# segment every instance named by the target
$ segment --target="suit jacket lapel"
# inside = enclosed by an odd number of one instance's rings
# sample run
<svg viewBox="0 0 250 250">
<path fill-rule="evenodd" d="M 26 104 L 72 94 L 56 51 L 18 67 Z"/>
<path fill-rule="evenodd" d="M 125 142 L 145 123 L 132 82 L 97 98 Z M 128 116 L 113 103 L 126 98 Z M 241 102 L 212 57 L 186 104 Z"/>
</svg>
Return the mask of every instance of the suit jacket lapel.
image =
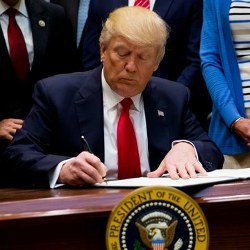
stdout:
<svg viewBox="0 0 250 250">
<path fill-rule="evenodd" d="M 52 0 L 49 2 L 54 3 L 63 6 L 65 9 L 65 11 L 68 16 L 72 26 L 73 32 L 76 39 L 78 16 L 78 12 L 79 0 Z"/>
<path fill-rule="evenodd" d="M 155 170 L 159 166 L 160 160 L 158 159 L 163 159 L 166 154 L 166 145 L 168 145 L 170 140 L 169 137 L 169 128 L 168 123 L 170 122 L 168 119 L 168 113 L 169 111 L 166 105 L 162 105 L 157 99 L 157 97 L 153 95 L 153 91 L 150 88 L 150 82 L 143 93 L 144 106 L 147 125 L 148 146 L 149 154 L 149 160 L 151 171 Z M 164 146 L 165 150 L 161 150 L 163 144 Z"/>
<path fill-rule="evenodd" d="M 156 0 L 154 6 L 153 10 L 157 13 L 162 17 L 164 17 L 170 9 L 171 5 L 174 1 L 175 0 Z"/>
<path fill-rule="evenodd" d="M 12 67 L 8 51 L 2 30 L 1 25 L 0 28 L 0 45 L 1 43 L 0 50 L 0 58 L 1 56 L 0 65 L 0 70 L 1 68 L 0 72 L 3 68 L 4 70 L 4 74 L 6 74 L 5 68 L 6 69 L 11 69 Z"/>
<path fill-rule="evenodd" d="M 72 25 L 74 36 L 76 39 L 77 33 L 77 28 L 78 18 L 78 14 L 79 0 L 72 1 L 72 0 L 71 1 L 65 0 L 65 4 L 66 8 L 65 6 L 66 12 L 68 9 L 68 12 L 69 18 L 72 23 Z"/>
<path fill-rule="evenodd" d="M 58 0 L 53 0 L 55 1 L 51 1 L 64 7 L 67 15 L 68 15 L 70 21 L 73 29 L 73 32 L 76 39 L 77 30 L 78 14 L 79 1 L 81 0 Z"/>
<path fill-rule="evenodd" d="M 101 66 L 94 73 L 89 76 L 87 87 L 86 85 L 81 89 L 79 91 L 75 100 L 75 106 L 76 112 L 80 126 L 81 134 L 79 137 L 82 135 L 86 138 L 93 153 L 100 156 L 100 160 L 104 162 L 104 135 L 103 112 L 103 101 L 101 79 Z"/>
<path fill-rule="evenodd" d="M 48 40 L 48 28 L 50 24 L 50 21 L 48 17 L 45 13 L 43 9 L 36 1 L 30 0 L 26 0 L 26 4 L 28 12 L 29 13 L 32 32 L 34 44 L 34 58 L 32 68 L 36 65 L 36 61 L 40 61 L 39 58 L 40 56 L 45 54 L 47 42 Z"/>
</svg>

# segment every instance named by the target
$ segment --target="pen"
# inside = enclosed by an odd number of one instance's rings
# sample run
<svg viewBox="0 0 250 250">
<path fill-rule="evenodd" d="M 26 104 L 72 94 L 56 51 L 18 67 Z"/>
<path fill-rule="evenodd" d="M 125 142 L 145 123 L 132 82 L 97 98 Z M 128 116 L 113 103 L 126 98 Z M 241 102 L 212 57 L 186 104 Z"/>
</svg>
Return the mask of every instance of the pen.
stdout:
<svg viewBox="0 0 250 250">
<path fill-rule="evenodd" d="M 107 176 L 103 176 L 102 178 L 105 183 L 107 184 L 108 182 L 107 178 L 105 177 Z"/>
<path fill-rule="evenodd" d="M 82 134 L 81 137 L 81 138 L 84 143 L 83 148 L 84 146 L 84 150 L 90 152 L 88 153 L 92 153 L 92 152 L 88 143 L 86 139 Z M 102 178 L 105 183 L 107 183 L 107 179 L 106 176 L 103 176 Z"/>
<path fill-rule="evenodd" d="M 88 143 L 85 137 L 82 135 L 81 138 L 84 143 L 83 148 L 84 146 L 84 150 L 90 152 L 88 153 L 92 153 L 92 152 Z"/>
</svg>

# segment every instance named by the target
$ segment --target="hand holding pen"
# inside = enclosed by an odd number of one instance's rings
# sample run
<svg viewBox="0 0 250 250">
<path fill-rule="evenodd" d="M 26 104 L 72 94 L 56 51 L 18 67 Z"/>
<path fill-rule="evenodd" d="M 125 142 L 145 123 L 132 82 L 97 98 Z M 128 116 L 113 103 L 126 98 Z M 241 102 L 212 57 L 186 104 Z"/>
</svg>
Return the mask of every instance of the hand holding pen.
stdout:
<svg viewBox="0 0 250 250">
<path fill-rule="evenodd" d="M 92 151 L 85 137 L 82 135 L 81 138 L 83 142 L 83 146 L 85 151 L 87 151 L 92 154 Z M 102 180 L 103 178 L 103 181 L 107 183 L 106 175 L 107 174 L 103 175 Z"/>
<path fill-rule="evenodd" d="M 58 182 L 59 183 L 65 184 L 73 186 L 81 186 L 94 184 L 96 183 L 105 181 L 103 177 L 104 176 L 106 176 L 107 169 L 100 159 L 92 153 L 89 152 L 85 150 L 75 157 L 65 162 L 61 169 L 61 171 L 59 175 Z M 85 142 L 85 148 L 89 147 L 88 143 L 86 144 Z M 82 139 L 83 140 L 84 136 Z"/>
</svg>

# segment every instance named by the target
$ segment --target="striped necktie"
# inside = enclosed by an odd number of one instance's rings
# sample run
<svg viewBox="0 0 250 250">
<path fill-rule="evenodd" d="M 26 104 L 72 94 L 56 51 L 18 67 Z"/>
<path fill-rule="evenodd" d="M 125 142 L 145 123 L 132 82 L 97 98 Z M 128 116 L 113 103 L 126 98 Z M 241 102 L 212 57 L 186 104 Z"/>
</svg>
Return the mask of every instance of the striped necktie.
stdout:
<svg viewBox="0 0 250 250">
<path fill-rule="evenodd" d="M 150 9 L 150 1 L 148 0 L 135 0 L 134 6 L 139 6 L 143 7 L 147 9 Z"/>
</svg>

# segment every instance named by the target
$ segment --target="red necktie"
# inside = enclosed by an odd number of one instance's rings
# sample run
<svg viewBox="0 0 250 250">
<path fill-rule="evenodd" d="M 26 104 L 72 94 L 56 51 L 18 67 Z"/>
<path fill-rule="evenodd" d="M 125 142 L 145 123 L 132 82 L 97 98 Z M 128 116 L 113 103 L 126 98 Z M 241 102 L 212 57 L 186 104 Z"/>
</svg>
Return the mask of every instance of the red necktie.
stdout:
<svg viewBox="0 0 250 250">
<path fill-rule="evenodd" d="M 139 155 L 136 138 L 134 129 L 129 114 L 129 109 L 132 104 L 132 100 L 130 98 L 126 98 L 121 101 L 121 105 L 123 106 L 118 122 L 117 131 L 117 137 L 118 159 L 118 179 L 123 179 L 139 177 L 141 176 L 140 162 Z"/>
<path fill-rule="evenodd" d="M 8 8 L 7 13 L 9 16 L 9 23 L 7 33 L 8 31 L 8 37 L 10 53 L 10 58 L 14 69 L 19 79 L 23 80 L 27 75 L 29 71 L 29 62 L 27 50 L 24 38 L 21 30 L 16 21 L 15 16 L 17 12 L 17 10 L 13 8 Z"/>
<path fill-rule="evenodd" d="M 134 6 L 140 6 L 145 8 L 148 9 L 150 8 L 150 1 L 148 0 L 135 0 Z"/>
</svg>

